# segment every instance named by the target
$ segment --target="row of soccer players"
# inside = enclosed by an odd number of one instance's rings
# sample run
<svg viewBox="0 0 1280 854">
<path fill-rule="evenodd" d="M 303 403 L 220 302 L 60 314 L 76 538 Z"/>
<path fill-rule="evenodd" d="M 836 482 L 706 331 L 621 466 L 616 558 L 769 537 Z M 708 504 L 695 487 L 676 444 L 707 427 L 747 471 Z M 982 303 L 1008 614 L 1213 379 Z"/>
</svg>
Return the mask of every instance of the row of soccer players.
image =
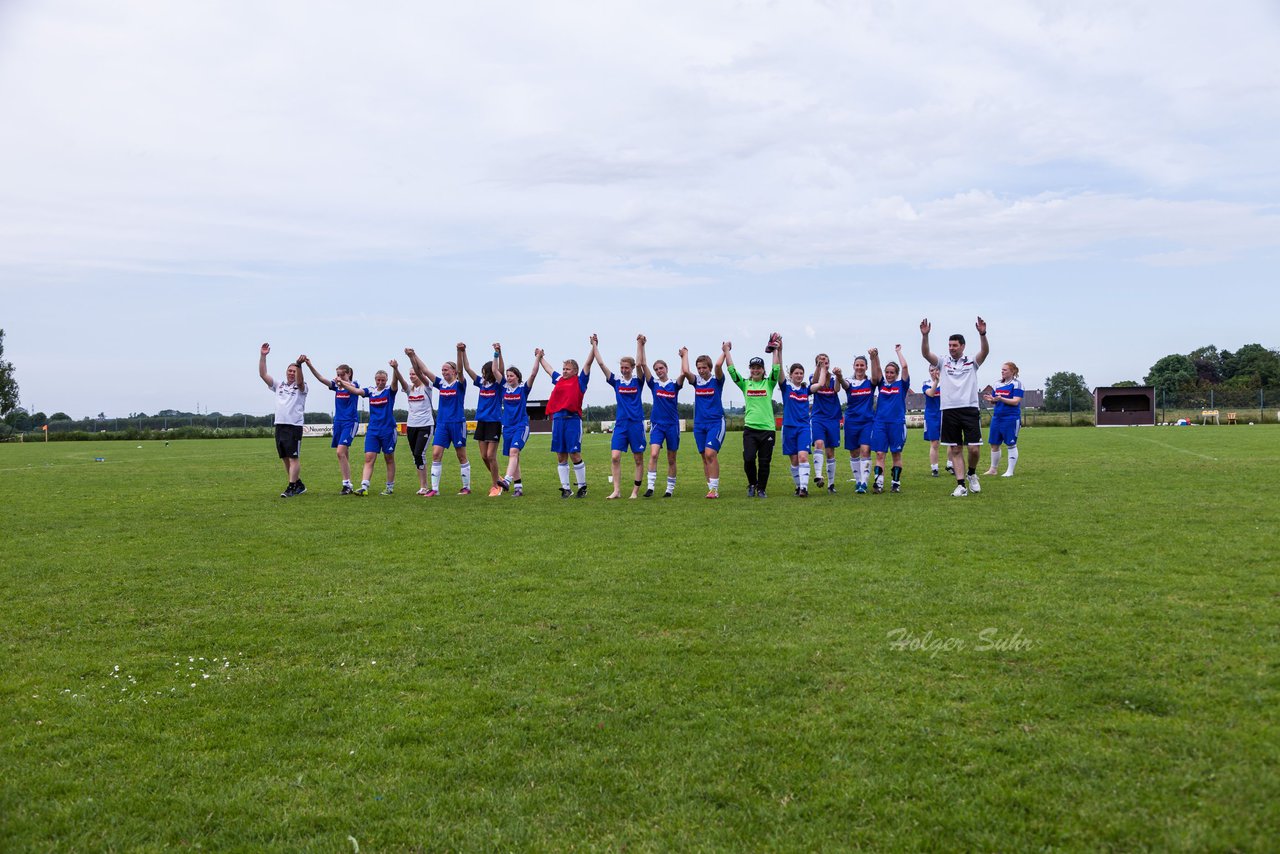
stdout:
<svg viewBox="0 0 1280 854">
<path fill-rule="evenodd" d="M 612 499 L 620 497 L 622 455 L 631 452 L 635 469 L 631 497 L 654 495 L 662 449 L 667 450 L 666 498 L 675 492 L 679 441 L 678 396 L 686 381 L 694 387 L 694 439 L 703 462 L 709 498 L 719 497 L 719 453 L 726 432 L 722 396 L 726 374 L 743 392 L 746 405 L 743 458 L 750 497 L 766 497 L 776 435 L 772 401 L 775 388 L 782 387 L 783 453 L 789 458 L 796 496 L 808 497 L 811 450 L 815 467 L 814 486 L 833 492 L 842 417 L 856 492 L 882 491 L 887 454 L 892 458 L 890 490 L 899 492 L 909 374 L 899 344 L 897 358 L 881 368 L 876 348 L 855 359 L 850 379 L 819 353 L 812 375 L 795 362 L 782 382 L 782 337 L 775 332 L 766 348 L 774 363 L 766 376 L 764 358 L 752 357 L 745 378 L 733 364 L 731 342 L 722 342 L 720 357 L 698 356 L 691 371 L 687 348 L 681 348 L 681 372 L 673 378 L 664 359 L 647 364 L 644 335 L 637 336 L 636 356 L 621 357 L 617 375 L 603 362 L 594 334 L 585 367 L 569 358 L 557 373 L 538 349 L 527 379 L 516 366 L 507 366 L 499 343 L 477 373 L 470 364 L 465 344 L 458 343 L 456 362 L 445 362 L 436 376 L 409 347 L 405 352 L 412 366 L 406 381 L 394 359 L 388 363 L 393 373 L 377 372 L 373 389 L 354 385 L 351 367 L 339 364 L 336 378 L 323 377 L 305 354 L 290 366 L 286 382 L 276 384 L 265 371 L 269 345 L 263 345 L 259 373 L 277 395 L 277 446 L 289 477 L 286 498 L 306 490 L 298 475 L 301 416 L 307 391 L 300 372 L 303 366 L 335 393 L 333 439 L 343 477 L 342 494 L 367 495 L 376 457 L 383 454 L 387 470 L 386 494 L 394 493 L 397 434 L 393 412 L 398 389 L 408 397 L 408 439 L 419 474 L 419 496 L 438 496 L 445 449 L 453 446 L 459 462 L 463 495 L 471 491 L 464 404 L 468 376 L 478 389 L 476 441 L 491 481 L 489 496 L 523 493 L 519 456 L 529 436 L 526 402 L 539 370 L 549 373 L 554 387 L 546 410 L 553 424 L 552 449 L 557 455 L 562 497 L 586 496 L 586 469 L 581 457 L 582 401 L 593 364 L 599 366 L 616 396 L 616 419 L 611 443 Z M 987 400 L 994 405 L 991 473 L 995 473 L 1001 442 L 1010 447 L 1008 477 L 1014 472 L 1021 394 L 1016 365 L 1004 364 L 1001 387 L 987 391 Z M 942 418 L 937 359 L 923 388 L 926 399 L 925 425 L 933 476 L 938 476 L 938 450 Z M 355 437 L 358 397 L 370 401 L 363 475 L 359 489 L 351 482 L 348 449 Z M 641 392 L 647 385 L 652 396 L 651 429 L 646 441 Z M 499 442 L 508 460 L 504 474 L 497 459 Z M 967 483 L 976 490 L 978 481 L 971 466 Z M 438 414 L 431 403 L 432 388 L 439 394 Z M 428 442 L 432 449 L 429 473 L 425 458 Z M 647 482 L 643 480 L 646 449 L 648 457 Z M 877 459 L 872 480 L 871 453 Z"/>
</svg>

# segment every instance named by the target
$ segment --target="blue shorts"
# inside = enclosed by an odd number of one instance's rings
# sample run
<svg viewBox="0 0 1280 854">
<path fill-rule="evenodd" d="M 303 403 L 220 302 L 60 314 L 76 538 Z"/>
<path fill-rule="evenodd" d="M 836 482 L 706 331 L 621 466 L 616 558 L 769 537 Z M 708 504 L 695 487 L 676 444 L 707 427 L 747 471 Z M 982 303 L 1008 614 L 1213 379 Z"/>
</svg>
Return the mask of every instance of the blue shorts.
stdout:
<svg viewBox="0 0 1280 854">
<path fill-rule="evenodd" d="M 996 446 L 1003 444 L 1012 447 L 1016 447 L 1020 424 L 1020 420 L 1014 419 L 993 419 L 990 423 L 988 431 L 989 435 L 989 445 Z"/>
<path fill-rule="evenodd" d="M 615 421 L 611 442 L 611 451 L 629 451 L 633 453 L 643 453 L 645 449 L 645 440 L 643 422 L 634 421 Z"/>
<path fill-rule="evenodd" d="M 940 440 L 941 422 L 941 414 L 939 413 L 936 418 L 926 417 L 924 421 L 924 439 L 931 442 Z"/>
<path fill-rule="evenodd" d="M 665 443 L 668 451 L 678 451 L 680 436 L 678 423 L 674 424 L 667 424 L 651 423 L 649 441 L 650 446 L 661 446 Z"/>
<path fill-rule="evenodd" d="M 464 447 L 466 443 L 467 433 L 465 421 L 446 423 L 437 423 L 432 444 L 441 447 Z"/>
<path fill-rule="evenodd" d="M 364 450 L 365 454 L 372 453 L 394 454 L 397 440 L 396 430 L 392 429 L 381 433 L 366 433 L 364 440 Z"/>
<path fill-rule="evenodd" d="M 877 453 L 891 452 L 898 453 L 902 451 L 906 441 L 906 428 L 905 423 L 891 424 L 873 423 L 870 439 L 870 450 Z"/>
<path fill-rule="evenodd" d="M 811 429 L 809 425 L 795 426 L 788 426 L 784 425 L 782 429 L 783 435 L 783 455 L 788 456 L 800 453 L 802 451 L 807 453 L 810 449 L 811 443 Z"/>
<path fill-rule="evenodd" d="M 530 431 L 527 421 L 523 426 L 506 427 L 503 431 L 503 456 L 510 456 L 511 450 L 515 449 L 519 451 L 524 449 L 528 439 Z"/>
<path fill-rule="evenodd" d="M 333 429 L 331 447 L 336 448 L 341 445 L 344 446 L 350 446 L 353 442 L 355 437 L 357 426 L 357 422 L 353 421 L 338 421 L 333 424 Z"/>
<path fill-rule="evenodd" d="M 811 419 L 811 438 L 813 443 L 822 442 L 825 450 L 829 451 L 840 447 L 840 426 L 838 421 L 822 419 Z"/>
<path fill-rule="evenodd" d="M 845 448 L 852 451 L 858 450 L 861 446 L 870 444 L 872 428 L 872 422 L 852 423 L 846 420 L 845 425 L 845 433 L 846 437 Z"/>
<path fill-rule="evenodd" d="M 719 420 L 700 425 L 696 421 L 693 430 L 695 441 L 699 454 L 703 454 L 708 448 L 718 453 L 722 446 L 726 431 L 726 423 L 723 418 Z"/>
<path fill-rule="evenodd" d="M 580 453 L 582 436 L 582 419 L 576 415 L 570 417 L 554 418 L 552 424 L 552 430 L 551 451 L 555 453 Z"/>
</svg>

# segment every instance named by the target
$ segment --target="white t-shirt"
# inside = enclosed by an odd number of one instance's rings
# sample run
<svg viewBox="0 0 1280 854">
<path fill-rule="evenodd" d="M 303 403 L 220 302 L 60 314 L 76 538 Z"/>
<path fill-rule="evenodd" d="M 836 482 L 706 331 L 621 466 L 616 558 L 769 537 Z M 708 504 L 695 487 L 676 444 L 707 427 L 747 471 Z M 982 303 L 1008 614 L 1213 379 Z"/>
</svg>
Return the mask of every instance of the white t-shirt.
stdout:
<svg viewBox="0 0 1280 854">
<path fill-rule="evenodd" d="M 276 398 L 276 406 L 275 425 L 285 425 L 302 426 L 304 422 L 304 412 L 307 393 L 296 384 L 277 381 L 273 388 Z"/>
<path fill-rule="evenodd" d="M 429 387 L 419 385 L 411 388 L 408 394 L 408 411 L 407 426 L 416 428 L 434 426 L 434 413 L 431 398 L 431 391 Z"/>
<path fill-rule="evenodd" d="M 949 355 L 939 360 L 940 376 L 938 385 L 942 410 L 971 407 L 978 408 L 977 363 L 966 355 L 962 355 L 959 359 L 952 359 Z"/>
</svg>

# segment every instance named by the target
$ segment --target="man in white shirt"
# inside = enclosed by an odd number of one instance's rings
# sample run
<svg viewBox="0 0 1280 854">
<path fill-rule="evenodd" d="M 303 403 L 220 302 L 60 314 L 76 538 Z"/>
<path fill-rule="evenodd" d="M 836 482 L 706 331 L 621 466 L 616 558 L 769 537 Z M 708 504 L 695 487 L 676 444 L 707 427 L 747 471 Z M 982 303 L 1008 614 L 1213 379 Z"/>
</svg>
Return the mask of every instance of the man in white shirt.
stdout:
<svg viewBox="0 0 1280 854">
<path fill-rule="evenodd" d="M 259 372 L 262 379 L 276 394 L 275 437 L 278 456 L 282 460 L 289 482 L 281 497 L 289 498 L 303 493 L 307 490 L 300 478 L 300 447 L 303 431 L 305 404 L 307 391 L 301 368 L 307 359 L 302 355 L 287 368 L 286 382 L 277 383 L 267 372 L 266 359 L 270 351 L 270 345 L 264 342 L 260 351 Z"/>
<path fill-rule="evenodd" d="M 958 483 L 952 496 L 963 497 L 981 490 L 976 471 L 982 439 L 979 419 L 977 371 L 988 355 L 987 324 L 981 317 L 977 317 L 975 327 L 980 337 L 981 347 L 976 358 L 971 359 L 965 355 L 965 338 L 957 332 L 949 337 L 947 359 L 941 359 L 930 351 L 929 340 L 931 325 L 927 318 L 920 322 L 922 337 L 921 353 L 930 365 L 938 365 L 940 372 L 939 383 L 942 417 L 940 443 L 948 448 L 948 457 Z M 968 451 L 967 467 L 963 450 L 967 445 Z"/>
</svg>

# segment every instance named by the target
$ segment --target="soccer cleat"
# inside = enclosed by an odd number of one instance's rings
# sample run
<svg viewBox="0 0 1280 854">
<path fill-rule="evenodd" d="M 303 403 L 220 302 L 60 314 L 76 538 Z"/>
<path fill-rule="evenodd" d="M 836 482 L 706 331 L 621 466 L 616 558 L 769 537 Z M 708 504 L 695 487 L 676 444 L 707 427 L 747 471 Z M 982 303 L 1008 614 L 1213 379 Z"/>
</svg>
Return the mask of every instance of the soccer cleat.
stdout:
<svg viewBox="0 0 1280 854">
<path fill-rule="evenodd" d="M 669 498 L 673 497 L 673 492 L 671 491 L 665 491 L 663 495 L 664 498 Z"/>
<path fill-rule="evenodd" d="M 800 494 L 801 489 L 797 484 L 794 488 L 794 495 L 798 497 Z"/>
<path fill-rule="evenodd" d="M 832 484 L 827 487 L 828 493 L 832 495 L 837 494 L 836 485 Z"/>
<path fill-rule="evenodd" d="M 509 479 L 503 478 L 498 481 L 498 485 L 502 491 L 509 491 L 511 487 L 511 483 Z"/>
<path fill-rule="evenodd" d="M 809 498 L 809 493 L 807 487 L 799 487 L 796 494 L 800 498 Z"/>
<path fill-rule="evenodd" d="M 299 479 L 295 485 L 294 491 L 293 495 L 300 495 L 306 492 L 306 488 L 304 483 Z"/>
<path fill-rule="evenodd" d="M 855 489 L 855 494 L 866 494 L 867 490 L 866 484 L 861 482 L 857 482 Z"/>
<path fill-rule="evenodd" d="M 900 493 L 901 490 L 899 482 L 891 482 L 891 493 Z"/>
<path fill-rule="evenodd" d="M 766 499 L 767 497 L 766 491 L 763 489 L 758 489 L 756 493 L 756 497 L 760 499 Z"/>
<path fill-rule="evenodd" d="M 347 484 L 342 486 L 340 495 L 350 495 L 354 493 L 354 489 L 351 485 Z"/>
<path fill-rule="evenodd" d="M 1010 478 L 1014 476 L 1014 473 L 1011 471 L 1007 471 L 1002 475 L 1001 476 L 1003 477 Z"/>
<path fill-rule="evenodd" d="M 575 498 L 584 498 L 587 494 L 588 487 L 587 484 L 581 484 L 578 488 L 575 494 Z"/>
<path fill-rule="evenodd" d="M 562 487 L 560 490 L 560 497 L 563 499 L 567 499 L 572 495 L 572 491 L 570 489 Z"/>
<path fill-rule="evenodd" d="M 512 492 L 513 497 L 523 497 L 523 487 L 518 485 L 514 487 L 513 494 Z"/>
<path fill-rule="evenodd" d="M 940 473 L 938 469 L 935 468 L 931 470 L 931 476 L 935 478 L 939 477 Z"/>
<path fill-rule="evenodd" d="M 953 497 L 965 497 L 968 495 L 968 491 L 964 485 L 958 484 L 952 494 Z"/>
<path fill-rule="evenodd" d="M 368 489 L 363 486 L 355 491 L 351 494 L 361 497 L 365 497 L 368 493 Z"/>
<path fill-rule="evenodd" d="M 872 490 L 874 494 L 883 494 L 883 486 L 881 482 L 877 480 L 874 484 Z"/>
<path fill-rule="evenodd" d="M 288 483 L 284 491 L 279 495 L 283 498 L 288 498 L 293 497 L 295 488 L 293 483 Z"/>
<path fill-rule="evenodd" d="M 646 489 L 645 493 L 643 495 L 644 498 L 650 498 L 654 496 L 654 491 L 651 487 L 650 489 Z"/>
<path fill-rule="evenodd" d="M 820 489 L 824 487 L 825 483 L 824 478 L 820 476 L 814 478 L 814 484 L 816 488 Z"/>
<path fill-rule="evenodd" d="M 428 498 L 437 497 L 439 494 L 438 490 L 434 489 L 430 489 L 424 493 L 424 497 Z"/>
<path fill-rule="evenodd" d="M 752 498 L 756 497 L 757 491 L 757 487 L 753 484 L 748 486 L 747 498 Z"/>
<path fill-rule="evenodd" d="M 489 491 L 488 497 L 497 497 L 502 495 L 503 489 L 497 485 L 493 485 Z"/>
<path fill-rule="evenodd" d="M 978 493 L 981 491 L 978 476 L 976 474 L 968 476 L 968 491 L 974 493 Z"/>
<path fill-rule="evenodd" d="M 946 470 L 948 474 L 954 475 L 954 467 L 950 464 L 946 465 Z"/>
<path fill-rule="evenodd" d="M 719 499 L 718 491 L 712 490 L 706 494 L 705 499 Z"/>
<path fill-rule="evenodd" d="M 463 487 L 458 491 L 457 495 L 463 496 L 471 494 L 471 489 L 468 487 Z"/>
<path fill-rule="evenodd" d="M 393 488 L 389 486 L 380 494 L 386 496 L 390 496 L 394 494 Z"/>
<path fill-rule="evenodd" d="M 428 493 L 428 489 L 425 487 L 421 487 L 415 494 L 420 497 L 425 497 Z"/>
</svg>

